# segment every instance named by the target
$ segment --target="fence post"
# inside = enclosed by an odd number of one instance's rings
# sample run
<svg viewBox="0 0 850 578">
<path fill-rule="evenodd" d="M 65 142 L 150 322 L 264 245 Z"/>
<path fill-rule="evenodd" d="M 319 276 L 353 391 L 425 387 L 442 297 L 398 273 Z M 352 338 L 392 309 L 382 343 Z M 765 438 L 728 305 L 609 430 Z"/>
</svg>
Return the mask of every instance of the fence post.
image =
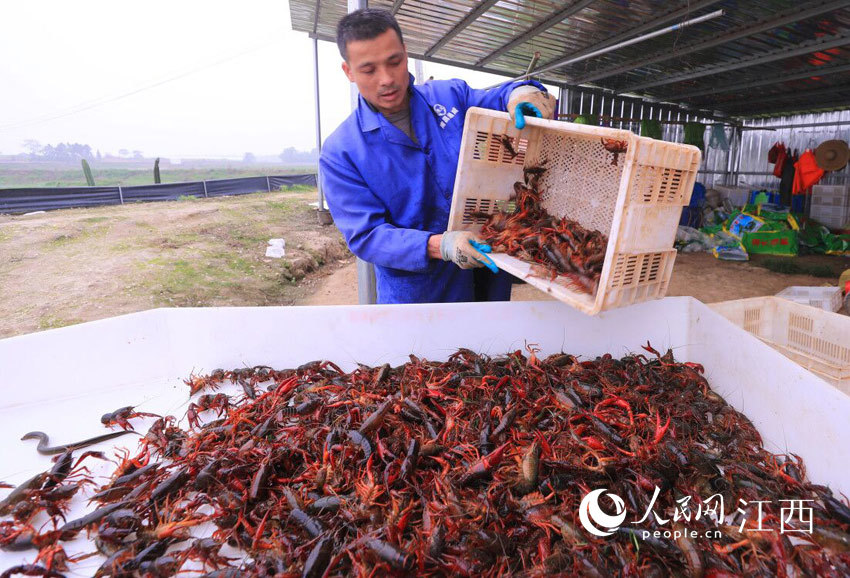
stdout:
<svg viewBox="0 0 850 578">
<path fill-rule="evenodd" d="M 208 198 L 207 185 L 205 180 L 203 181 L 204 197 L 207 198 Z"/>
<path fill-rule="evenodd" d="M 123 206 L 124 202 L 122 188 L 119 184 L 118 189 L 120 202 Z"/>
<path fill-rule="evenodd" d="M 267 186 L 268 193 L 269 192 L 271 192 L 270 184 L 270 180 L 269 176 L 266 176 Z"/>
</svg>

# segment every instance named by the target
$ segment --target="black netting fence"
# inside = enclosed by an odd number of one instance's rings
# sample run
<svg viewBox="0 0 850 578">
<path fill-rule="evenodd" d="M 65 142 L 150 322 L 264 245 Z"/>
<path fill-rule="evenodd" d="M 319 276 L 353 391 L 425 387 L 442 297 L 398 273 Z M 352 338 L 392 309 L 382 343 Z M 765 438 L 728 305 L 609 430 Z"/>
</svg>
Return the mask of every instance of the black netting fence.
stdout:
<svg viewBox="0 0 850 578">
<path fill-rule="evenodd" d="M 0 213 L 23 213 L 42 210 L 110 205 L 138 202 L 176 200 L 182 197 L 195 197 L 200 198 L 276 191 L 288 186 L 299 185 L 316 186 L 316 174 L 298 174 L 255 177 L 133 186 L 48 188 L 40 187 L 0 189 Z"/>
</svg>

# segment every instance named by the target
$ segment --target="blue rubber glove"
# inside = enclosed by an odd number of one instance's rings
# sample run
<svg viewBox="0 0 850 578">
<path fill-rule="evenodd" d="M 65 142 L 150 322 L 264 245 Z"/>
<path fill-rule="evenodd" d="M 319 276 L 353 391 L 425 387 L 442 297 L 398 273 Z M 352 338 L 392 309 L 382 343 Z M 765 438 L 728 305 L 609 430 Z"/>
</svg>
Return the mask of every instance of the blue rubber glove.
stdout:
<svg viewBox="0 0 850 578">
<path fill-rule="evenodd" d="M 491 253 L 492 250 L 489 244 L 481 243 L 471 239 L 468 241 L 473 247 L 483 254 L 485 260 L 475 259 L 481 263 L 494 273 L 498 273 L 499 269 L 498 267 L 486 253 Z"/>
<path fill-rule="evenodd" d="M 536 106 L 529 102 L 524 102 L 524 101 L 517 104 L 515 110 L 515 125 L 516 129 L 521 130 L 525 127 L 526 122 L 525 119 L 525 115 L 531 115 L 542 119 L 542 113 Z"/>
<path fill-rule="evenodd" d="M 484 254 L 491 251 L 490 246 L 485 243 L 474 232 L 458 230 L 460 231 L 448 231 L 442 234 L 440 245 L 440 253 L 443 260 L 453 262 L 462 269 L 468 269 L 486 266 L 492 271 L 498 271 L 496 265 Z"/>
</svg>

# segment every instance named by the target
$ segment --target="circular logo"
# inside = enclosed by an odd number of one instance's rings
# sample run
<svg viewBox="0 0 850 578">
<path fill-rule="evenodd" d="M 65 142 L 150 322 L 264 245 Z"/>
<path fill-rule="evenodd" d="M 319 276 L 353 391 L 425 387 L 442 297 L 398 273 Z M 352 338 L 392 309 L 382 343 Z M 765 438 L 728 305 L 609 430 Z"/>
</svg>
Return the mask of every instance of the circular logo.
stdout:
<svg viewBox="0 0 850 578">
<path fill-rule="evenodd" d="M 439 104 L 434 104 L 433 109 L 437 115 L 442 116 L 443 116 L 447 113 L 446 109 L 443 105 Z"/>
<path fill-rule="evenodd" d="M 607 491 L 603 488 L 591 492 L 583 498 L 579 508 L 579 517 L 582 524 L 587 531 L 597 536 L 604 537 L 613 534 L 623 522 L 626 516 L 624 501 L 618 495 L 610 493 L 606 494 L 614 505 L 616 511 L 616 515 L 611 516 L 602 511 L 599 505 L 599 500 L 601 495 Z M 604 528 L 600 530 L 593 522 Z"/>
</svg>

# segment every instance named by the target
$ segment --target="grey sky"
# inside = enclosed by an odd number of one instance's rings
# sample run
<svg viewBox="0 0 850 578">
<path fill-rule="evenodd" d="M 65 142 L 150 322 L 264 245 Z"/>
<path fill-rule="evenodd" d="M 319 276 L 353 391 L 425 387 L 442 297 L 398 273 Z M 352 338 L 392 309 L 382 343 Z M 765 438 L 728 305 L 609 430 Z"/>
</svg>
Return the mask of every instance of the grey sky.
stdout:
<svg viewBox="0 0 850 578">
<path fill-rule="evenodd" d="M 104 153 L 117 154 L 119 149 L 140 150 L 147 156 L 182 157 L 226 156 L 240 158 L 246 152 L 273 156 L 290 146 L 305 150 L 315 146 L 312 41 L 304 34 L 291 31 L 287 0 L 249 0 L 241 3 L 198 0 L 129 2 L 90 0 L 77 3 L 51 0 L 39 2 L 12 2 L 4 4 L 4 28 L 0 45 L 0 155 L 21 152 L 25 138 L 52 144 L 68 141 L 86 143 Z M 349 84 L 340 69 L 341 60 L 334 44 L 319 42 L 323 138 L 350 113 Z M 500 77 L 425 63 L 425 76 L 465 78 L 475 88 L 490 85 Z"/>
</svg>

